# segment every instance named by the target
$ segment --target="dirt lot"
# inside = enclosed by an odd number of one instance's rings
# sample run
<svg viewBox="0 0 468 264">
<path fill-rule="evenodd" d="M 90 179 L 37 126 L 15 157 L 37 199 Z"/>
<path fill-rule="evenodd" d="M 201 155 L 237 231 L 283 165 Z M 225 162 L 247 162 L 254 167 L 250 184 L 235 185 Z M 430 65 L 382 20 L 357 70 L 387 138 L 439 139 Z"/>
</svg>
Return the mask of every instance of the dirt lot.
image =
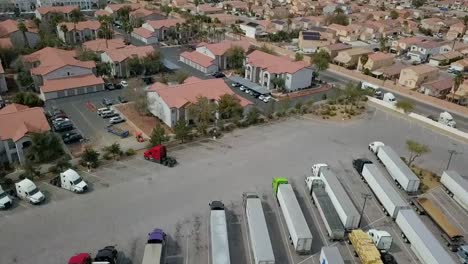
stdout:
<svg viewBox="0 0 468 264">
<path fill-rule="evenodd" d="M 133 135 L 136 129 L 138 129 L 148 136 L 151 134 L 152 130 L 158 123 L 162 125 L 165 129 L 166 133 L 172 133 L 169 127 L 168 127 L 157 118 L 153 116 L 143 116 L 139 114 L 135 107 L 134 103 L 129 103 L 115 106 L 119 112 L 121 112 L 128 120 L 136 126 L 135 128 L 129 124 L 130 130 Z"/>
<path fill-rule="evenodd" d="M 440 186 L 440 177 L 436 174 L 430 171 L 426 170 L 413 166 L 411 168 L 412 170 L 419 179 L 420 177 L 421 183 L 421 187 L 420 187 L 422 192 L 427 192 L 427 191 Z"/>
</svg>

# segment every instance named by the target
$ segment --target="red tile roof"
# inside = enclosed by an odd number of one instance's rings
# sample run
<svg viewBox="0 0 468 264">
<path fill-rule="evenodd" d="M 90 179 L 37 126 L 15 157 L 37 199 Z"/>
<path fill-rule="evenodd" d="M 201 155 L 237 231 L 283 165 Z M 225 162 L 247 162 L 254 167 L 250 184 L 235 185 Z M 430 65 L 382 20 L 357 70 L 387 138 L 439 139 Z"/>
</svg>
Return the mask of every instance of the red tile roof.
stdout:
<svg viewBox="0 0 468 264">
<path fill-rule="evenodd" d="M 375 52 L 377 53 L 372 53 L 368 55 L 368 57 L 369 59 L 374 61 L 385 60 L 394 58 L 394 56 L 393 55 L 381 52 Z"/>
<path fill-rule="evenodd" d="M 223 95 L 228 94 L 233 95 L 240 99 L 241 106 L 245 106 L 253 104 L 248 100 L 235 94 L 222 79 L 209 79 L 207 80 L 198 80 L 200 81 L 190 80 L 179 85 L 162 87 L 156 84 L 150 87 L 149 92 L 156 92 L 170 108 L 180 108 L 190 103 L 196 102 L 198 97 L 202 96 L 212 100 L 219 100 Z"/>
<path fill-rule="evenodd" d="M 67 65 L 80 67 L 90 69 L 97 67 L 94 61 L 80 61 L 75 58 L 76 54 L 76 50 L 65 50 L 49 47 L 47 47 L 28 55 L 23 56 L 23 59 L 28 62 L 40 62 L 39 66 L 31 69 L 31 73 L 35 75 L 42 75 L 47 74 L 58 69 Z"/>
<path fill-rule="evenodd" d="M 7 37 L 11 34 L 18 31 L 18 23 L 20 22 L 13 20 L 9 19 L 4 21 L 0 22 L 0 37 Z M 28 32 L 32 32 L 36 33 L 39 31 L 36 27 L 32 22 L 32 21 L 27 20 L 29 21 L 23 21 L 26 26 L 28 30 Z"/>
<path fill-rule="evenodd" d="M 140 8 L 135 10 L 131 12 L 130 11 L 130 15 L 137 17 L 146 17 L 154 14 L 158 14 L 158 12 L 154 10 L 149 10 L 144 8 Z"/>
<path fill-rule="evenodd" d="M 440 91 L 453 89 L 452 88 L 453 84 L 453 78 L 444 78 L 425 83 L 422 85 L 423 87 L 432 89 Z"/>
<path fill-rule="evenodd" d="M 121 62 L 133 56 L 138 56 L 136 57 L 142 58 L 154 52 L 154 48 L 151 46 L 135 46 L 129 45 L 124 48 L 118 49 L 108 50 L 105 52 L 110 59 L 114 62 Z"/>
<path fill-rule="evenodd" d="M 214 61 L 212 58 L 205 55 L 199 52 L 195 51 L 190 52 L 186 51 L 180 54 L 180 56 L 184 58 L 194 62 L 200 65 L 201 66 L 206 68 L 210 66 L 214 65 Z"/>
<path fill-rule="evenodd" d="M 246 60 L 248 64 L 265 69 L 271 73 L 294 73 L 309 66 L 309 64 L 304 61 L 293 61 L 286 57 L 282 57 L 273 55 L 257 50 L 256 50 L 248 55 Z"/>
<path fill-rule="evenodd" d="M 46 7 L 41 7 L 37 8 L 37 11 L 42 15 L 44 15 L 48 13 L 63 13 L 67 14 L 72 12 L 73 10 L 78 9 L 79 9 L 79 6 L 50 6 Z"/>
<path fill-rule="evenodd" d="M 1 59 L 0 62 L 0 74 L 4 74 L 5 72 L 3 66 L 1 62 Z"/>
<path fill-rule="evenodd" d="M 161 20 L 150 20 L 145 22 L 150 25 L 153 29 L 159 29 L 164 27 L 168 28 L 171 27 L 175 27 L 177 23 L 181 24 L 186 20 L 182 19 L 165 19 Z"/>
<path fill-rule="evenodd" d="M 97 10 L 95 13 L 95 17 L 104 16 L 109 16 L 111 15 L 108 11 L 104 10 Z"/>
<path fill-rule="evenodd" d="M 104 80 L 100 77 L 97 77 L 91 74 L 89 75 L 85 75 L 74 77 L 57 79 L 47 80 L 44 81 L 44 85 L 40 87 L 41 91 L 45 93 L 49 92 L 53 92 L 71 89 L 76 88 L 92 86 L 104 84 Z"/>
<path fill-rule="evenodd" d="M 85 21 L 81 21 L 76 24 L 76 29 L 77 31 L 81 31 L 86 29 L 93 30 L 98 30 L 100 27 L 100 22 L 96 20 L 89 20 Z M 64 23 L 60 23 L 58 27 L 59 28 L 62 26 L 60 25 L 64 25 L 67 27 L 68 31 L 73 31 L 75 28 L 75 24 L 72 22 L 62 22 Z"/>
<path fill-rule="evenodd" d="M 212 44 L 201 43 L 197 46 L 200 47 L 205 47 L 215 55 L 217 56 L 221 56 L 225 54 L 230 48 L 235 47 L 241 47 L 246 53 L 251 45 L 248 41 L 235 41 L 225 40 L 218 43 Z"/>
<path fill-rule="evenodd" d="M 11 104 L 0 110 L 0 140 L 6 140 L 10 139 L 16 142 L 25 136 L 26 134 L 36 132 L 45 132 L 50 130 L 50 127 L 45 116 L 43 108 L 37 107 L 32 108 L 28 108 L 27 106 L 15 104 Z"/>
<path fill-rule="evenodd" d="M 13 45 L 10 38 L 0 38 L 0 47 L 3 48 L 12 48 L 13 46 Z"/>
<path fill-rule="evenodd" d="M 126 46 L 123 39 L 110 39 L 106 41 L 106 39 L 95 39 L 97 40 L 93 40 L 82 43 L 83 48 L 97 52 L 103 52 L 110 49 L 118 49 L 126 47 Z"/>
<path fill-rule="evenodd" d="M 132 33 L 133 33 L 146 39 L 147 39 L 153 36 L 153 32 L 145 28 L 141 27 L 133 29 Z"/>
<path fill-rule="evenodd" d="M 138 3 L 126 3 L 124 4 L 109 4 L 106 6 L 114 12 L 116 12 L 122 8 L 126 6 L 130 7 L 131 10 L 135 10 L 141 8 L 141 5 Z"/>
</svg>

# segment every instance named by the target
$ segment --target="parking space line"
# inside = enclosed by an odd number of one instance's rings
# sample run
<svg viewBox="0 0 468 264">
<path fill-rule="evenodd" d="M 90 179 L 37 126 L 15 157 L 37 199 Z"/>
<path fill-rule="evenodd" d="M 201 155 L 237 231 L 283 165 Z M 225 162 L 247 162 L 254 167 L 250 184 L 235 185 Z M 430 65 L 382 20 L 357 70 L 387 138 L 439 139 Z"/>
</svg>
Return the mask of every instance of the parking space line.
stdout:
<svg viewBox="0 0 468 264">
<path fill-rule="evenodd" d="M 206 263 L 210 264 L 211 262 L 211 242 L 212 242 L 210 238 L 210 232 L 211 226 L 209 220 L 208 222 L 207 234 L 208 248 L 208 252 L 207 256 L 208 258 L 208 262 Z"/>
<path fill-rule="evenodd" d="M 372 227 L 372 225 L 382 220 L 388 218 L 385 216 L 380 218 L 376 220 L 375 220 L 367 225 L 363 227 L 362 228 L 362 229 L 366 229 L 368 227 Z"/>
<path fill-rule="evenodd" d="M 76 105 L 72 103 L 71 105 L 78 113 L 80 115 L 90 128 L 94 130 L 94 126 L 93 125 L 88 119 L 80 110 Z"/>
<path fill-rule="evenodd" d="M 303 260 L 296 264 L 301 264 L 310 259 L 312 259 L 313 263 L 315 263 L 315 260 L 312 258 L 316 255 L 312 255 L 307 258 Z"/>
<path fill-rule="evenodd" d="M 351 251 L 350 246 L 347 242 L 345 242 L 346 248 L 347 248 L 349 253 L 351 257 L 352 262 L 356 264 L 354 253 Z"/>
<path fill-rule="evenodd" d="M 188 264 L 189 262 L 189 236 L 187 233 L 186 238 L 187 236 L 186 241 L 186 255 L 185 264 Z"/>
<path fill-rule="evenodd" d="M 434 200 L 441 206 L 439 206 L 444 213 L 448 214 L 450 218 L 452 218 L 453 221 L 466 233 L 468 232 L 465 229 L 452 214 L 449 210 L 446 210 L 440 201 L 436 196 L 431 193 L 430 195 L 434 198 Z"/>
<path fill-rule="evenodd" d="M 464 216 L 468 218 L 468 212 L 467 214 L 466 209 L 463 208 L 458 202 L 453 199 L 455 198 L 450 197 L 447 193 L 443 192 L 445 196 L 449 199 L 451 204 L 455 207 L 459 209 L 459 210 Z"/>
<path fill-rule="evenodd" d="M 314 207 L 310 201 L 310 197 L 305 190 L 305 186 L 303 184 L 302 186 L 302 190 L 306 198 L 307 202 L 307 203 L 309 206 L 309 210 L 313 211 L 312 212 L 312 215 L 314 220 L 317 225 L 316 225 L 318 228 L 323 241 L 327 247 L 328 245 L 328 240 L 324 234 L 317 217 L 316 216 L 313 209 L 314 209 Z"/>
<path fill-rule="evenodd" d="M 277 218 L 279 221 L 281 229 L 282 232 L 284 237 L 286 237 L 287 241 L 286 242 L 286 246 L 288 250 L 290 262 L 291 264 L 295 264 L 293 259 L 292 254 L 289 243 L 288 244 L 289 239 L 289 235 L 286 233 L 282 218 L 281 217 L 279 211 L 279 207 L 277 203 L 275 201 L 275 206 L 276 210 L 275 213 L 277 216 Z M 278 213 L 278 214 L 276 213 L 277 211 Z"/>
</svg>

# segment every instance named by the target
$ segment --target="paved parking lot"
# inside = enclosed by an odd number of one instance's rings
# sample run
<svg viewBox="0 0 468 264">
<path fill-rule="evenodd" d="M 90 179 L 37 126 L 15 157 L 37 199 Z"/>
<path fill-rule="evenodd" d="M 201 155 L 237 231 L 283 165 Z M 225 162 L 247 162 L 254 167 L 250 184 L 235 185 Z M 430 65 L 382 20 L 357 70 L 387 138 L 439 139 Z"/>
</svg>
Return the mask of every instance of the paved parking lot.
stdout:
<svg viewBox="0 0 468 264">
<path fill-rule="evenodd" d="M 353 169 L 351 162 L 353 158 L 361 157 L 374 158 L 367 148 L 368 142 L 380 140 L 390 145 L 402 156 L 407 155 L 404 146 L 405 139 L 412 138 L 429 145 L 432 151 L 417 162 L 438 173 L 444 169 L 448 158 L 447 150 L 456 147 L 459 152 L 468 153 L 468 146 L 447 138 L 409 121 L 380 111 L 371 109 L 366 117 L 356 121 L 341 123 L 326 122 L 305 117 L 235 131 L 218 140 L 204 140 L 182 145 L 170 150 L 170 154 L 178 159 L 179 165 L 172 169 L 146 161 L 139 155 L 131 158 L 106 165 L 89 173 L 81 172 L 84 179 L 92 184 L 92 191 L 80 196 L 41 182 L 39 188 L 46 190 L 50 196 L 50 200 L 42 206 L 32 206 L 22 203 L 12 210 L 0 212 L 0 263 L 65 263 L 70 256 L 78 252 L 94 252 L 107 245 L 117 245 L 124 258 L 135 263 L 141 262 L 147 233 L 155 228 L 163 228 L 169 235 L 169 263 L 207 263 L 209 248 L 208 230 L 209 202 L 213 200 L 222 200 L 227 206 L 232 263 L 250 263 L 246 229 L 241 202 L 241 193 L 253 190 L 261 195 L 275 252 L 278 263 L 317 263 L 320 245 L 337 245 L 348 263 L 359 263 L 352 255 L 353 248 L 343 242 L 332 243 L 327 240 L 323 224 L 305 192 L 303 178 L 307 176 L 313 163 L 327 162 L 338 176 L 357 208 L 363 205 L 360 193 L 370 193 Z M 283 217 L 276 204 L 271 188 L 271 179 L 278 176 L 287 177 L 293 182 L 306 218 L 314 236 L 312 255 L 300 256 L 294 253 L 289 245 Z M 376 200 L 372 198 L 366 207 L 363 223 L 366 229 L 372 227 L 385 230 L 392 234 L 395 242 L 391 251 L 399 263 L 418 263 L 408 246 L 402 243 L 399 230 L 391 220 L 383 215 Z M 461 224 L 466 218 L 453 201 L 445 198 L 446 208 Z M 458 155 L 453 158 L 451 168 L 463 173 L 468 170 L 465 157 Z M 433 225 L 430 230 L 439 232 Z"/>
</svg>

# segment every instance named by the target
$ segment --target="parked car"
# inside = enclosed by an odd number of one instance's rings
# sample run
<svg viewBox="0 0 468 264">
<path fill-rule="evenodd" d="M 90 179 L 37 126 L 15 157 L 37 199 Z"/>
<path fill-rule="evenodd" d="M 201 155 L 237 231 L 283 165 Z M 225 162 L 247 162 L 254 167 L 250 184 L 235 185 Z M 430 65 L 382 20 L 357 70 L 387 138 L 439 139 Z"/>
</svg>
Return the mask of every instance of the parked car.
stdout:
<svg viewBox="0 0 468 264">
<path fill-rule="evenodd" d="M 216 78 L 221 78 L 226 77 L 224 76 L 226 75 L 221 72 L 215 72 L 215 73 L 211 75 Z"/>
<path fill-rule="evenodd" d="M 120 82 L 120 83 L 123 88 L 124 86 L 124 88 L 128 87 L 128 85 L 127 81 L 123 80 Z"/>
<path fill-rule="evenodd" d="M 121 84 L 119 83 L 115 83 L 114 86 L 116 89 L 122 89 L 123 88 Z"/>
<path fill-rule="evenodd" d="M 68 116 L 66 114 L 62 113 L 56 113 L 56 114 L 51 116 L 51 120 L 54 120 L 60 118 L 68 118 Z"/>
<path fill-rule="evenodd" d="M 117 88 L 113 85 L 115 84 L 110 83 L 106 83 L 105 85 L 105 89 L 108 90 L 113 90 Z"/>
<path fill-rule="evenodd" d="M 125 118 L 124 120 L 123 118 L 119 116 L 115 116 L 115 117 L 110 118 L 109 121 L 110 124 L 116 124 L 120 123 L 125 122 Z"/>
<path fill-rule="evenodd" d="M 260 95 L 258 98 L 258 99 L 263 101 L 265 98 L 265 96 L 264 95 Z"/>
<path fill-rule="evenodd" d="M 107 98 L 103 98 L 102 101 L 103 105 L 108 106 L 109 106 L 113 105 L 113 101 Z"/>
<path fill-rule="evenodd" d="M 238 88 L 236 87 L 241 87 L 242 85 L 236 82 L 231 84 L 233 86 L 231 87 Z"/>
<path fill-rule="evenodd" d="M 105 107 L 97 109 L 97 112 L 99 116 L 103 113 L 101 112 L 110 111 L 112 110 L 108 107 Z"/>
<path fill-rule="evenodd" d="M 103 118 L 109 118 L 114 117 L 119 115 L 112 110 L 108 110 L 110 111 L 103 111 L 100 116 Z"/>
<path fill-rule="evenodd" d="M 125 103 L 129 101 L 124 97 L 122 96 L 118 96 L 118 101 L 121 103 Z"/>
<path fill-rule="evenodd" d="M 64 118 L 60 117 L 58 118 L 52 119 L 52 123 L 55 124 L 60 124 L 65 122 L 69 122 L 71 121 L 67 118 Z"/>
<path fill-rule="evenodd" d="M 82 140 L 83 139 L 82 135 L 77 133 L 71 132 L 72 133 L 68 133 L 62 136 L 62 138 L 65 144 L 69 144 L 78 142 Z"/>
<path fill-rule="evenodd" d="M 265 96 L 263 100 L 262 101 L 266 103 L 268 103 L 271 98 L 271 96 Z"/>
<path fill-rule="evenodd" d="M 239 89 L 242 91 L 245 91 L 246 89 L 246 87 L 242 85 L 241 85 Z"/>
<path fill-rule="evenodd" d="M 60 124 L 54 124 L 54 130 L 57 132 L 62 132 L 72 130 L 74 128 L 72 123 L 68 121 L 69 122 L 58 123 Z"/>
</svg>

